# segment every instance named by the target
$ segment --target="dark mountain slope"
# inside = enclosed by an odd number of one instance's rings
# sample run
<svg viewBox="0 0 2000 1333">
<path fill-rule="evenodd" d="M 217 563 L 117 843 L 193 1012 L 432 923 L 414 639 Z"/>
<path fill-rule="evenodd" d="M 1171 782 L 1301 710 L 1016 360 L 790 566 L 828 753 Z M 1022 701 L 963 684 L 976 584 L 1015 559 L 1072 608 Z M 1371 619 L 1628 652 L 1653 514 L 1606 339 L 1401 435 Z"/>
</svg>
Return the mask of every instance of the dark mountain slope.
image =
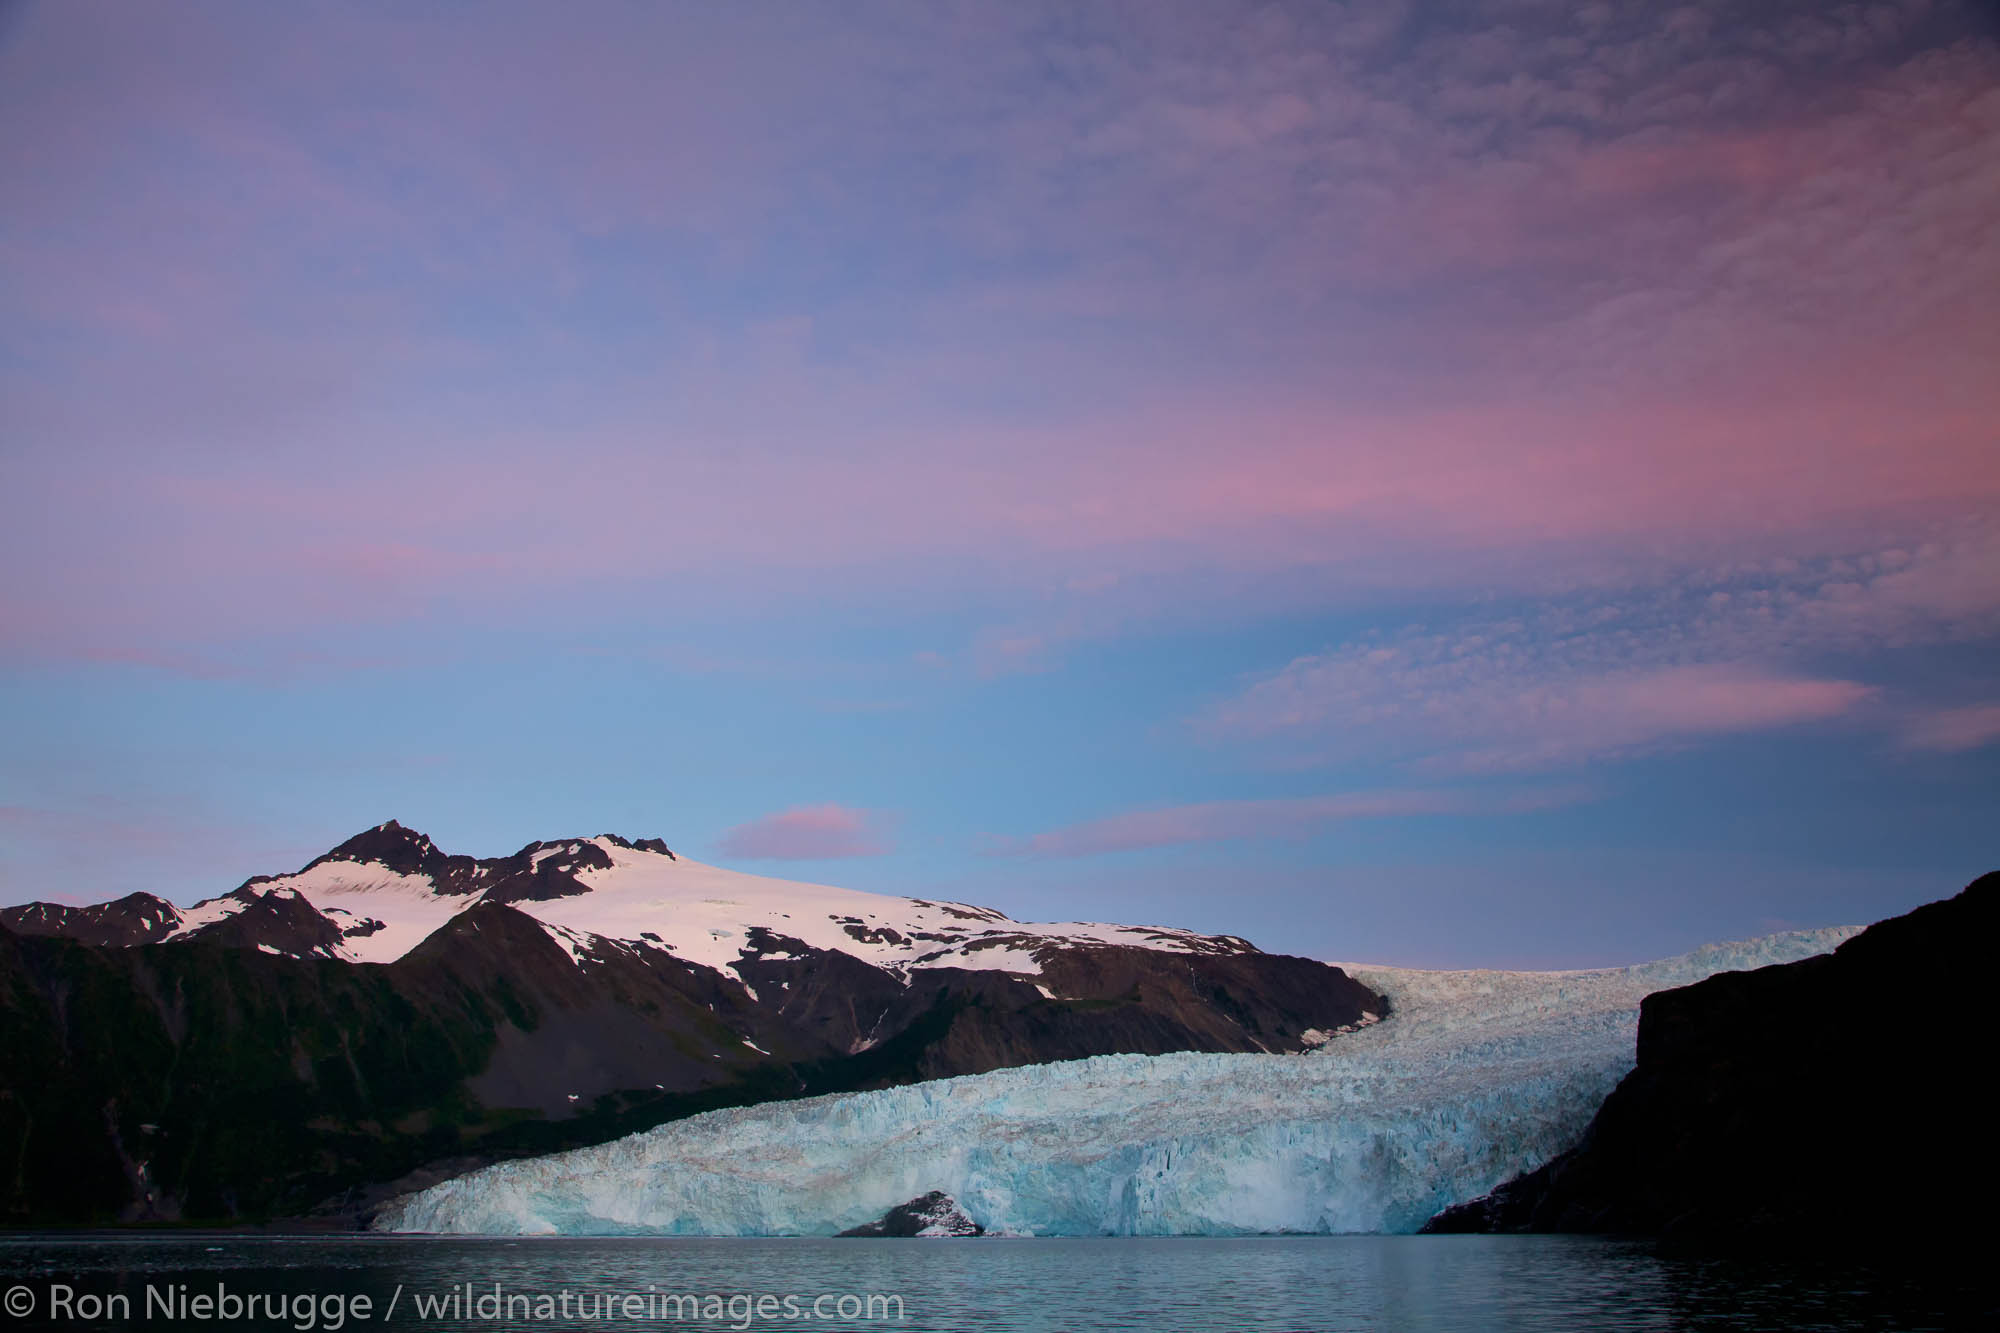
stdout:
<svg viewBox="0 0 2000 1333">
<path fill-rule="evenodd" d="M 19 934 L 61 936 L 100 946 L 118 947 L 155 942 L 179 927 L 183 914 L 172 903 L 142 891 L 114 901 L 79 907 L 40 902 L 0 908 L 0 926 Z"/>
<path fill-rule="evenodd" d="M 630 1098 L 606 1097 L 611 1088 L 632 1087 L 669 1119 L 685 1097 L 742 1082 L 738 1100 L 789 1090 L 790 1078 L 743 1079 L 770 1059 L 744 1047 L 740 1029 L 761 1030 L 737 988 L 682 964 L 582 970 L 533 921 L 499 905 L 476 908 L 406 959 L 385 967 L 288 958 L 205 942 L 113 949 L 0 933 L 0 1218 L 24 1224 L 191 1218 L 219 1220 L 303 1210 L 331 1194 L 399 1175 L 439 1157 L 547 1150 L 625 1131 Z M 793 1053 L 790 1035 L 768 1030 L 769 1050 Z M 725 1003 L 734 990 L 739 1008 L 712 1013 L 704 994 Z"/>
<path fill-rule="evenodd" d="M 478 902 L 389 965 L 281 956 L 256 947 L 249 908 L 223 923 L 246 922 L 241 946 L 208 938 L 113 948 L 0 932 L 0 1221 L 31 1225 L 174 1219 L 215 1221 L 302 1213 L 332 1198 L 352 1214 L 413 1170 L 438 1178 L 497 1158 L 595 1143 L 715 1106 L 888 1085 L 1021 1063 L 1127 1051 L 1296 1049 L 1306 1028 L 1334 1029 L 1386 1011 L 1386 1003 L 1334 967 L 1270 955 L 1187 956 L 1109 946 L 1058 959 L 1062 999 L 1009 974 L 936 967 L 904 980 L 841 953 L 800 948 L 741 965 L 747 985 L 649 944 L 555 930 L 502 903 Z"/>
</svg>

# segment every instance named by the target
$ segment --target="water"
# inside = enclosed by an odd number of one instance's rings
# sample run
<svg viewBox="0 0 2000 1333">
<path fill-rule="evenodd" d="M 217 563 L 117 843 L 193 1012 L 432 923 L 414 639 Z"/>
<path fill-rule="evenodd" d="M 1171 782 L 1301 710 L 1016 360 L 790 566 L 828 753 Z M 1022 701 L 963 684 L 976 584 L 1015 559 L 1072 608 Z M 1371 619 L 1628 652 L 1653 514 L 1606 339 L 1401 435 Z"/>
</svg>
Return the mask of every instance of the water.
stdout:
<svg viewBox="0 0 2000 1333">
<path fill-rule="evenodd" d="M 1971 1288 L 1839 1264 L 1766 1264 L 1662 1257 L 1647 1243 L 1564 1237 L 1392 1237 L 928 1241 L 653 1239 L 480 1240 L 350 1236 L 289 1238 L 178 1233 L 0 1237 L 0 1332 L 40 1328 L 319 1329 L 616 1329 L 909 1330 L 914 1333 L 1240 1330 L 1244 1333 L 1429 1330 L 1925 1329 L 1989 1326 L 1966 1312 Z M 203 1308 L 174 1302 L 201 1294 L 224 1303 Z"/>
</svg>

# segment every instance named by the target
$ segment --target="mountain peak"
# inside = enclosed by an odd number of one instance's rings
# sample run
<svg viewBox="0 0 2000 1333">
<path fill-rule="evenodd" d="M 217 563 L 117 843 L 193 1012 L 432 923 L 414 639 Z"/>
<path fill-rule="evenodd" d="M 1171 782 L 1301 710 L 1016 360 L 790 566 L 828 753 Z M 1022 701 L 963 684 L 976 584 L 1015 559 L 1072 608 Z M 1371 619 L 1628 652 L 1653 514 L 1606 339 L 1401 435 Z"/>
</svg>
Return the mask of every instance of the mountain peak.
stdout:
<svg viewBox="0 0 2000 1333">
<path fill-rule="evenodd" d="M 599 836 L 603 840 L 621 848 L 664 855 L 671 859 L 679 859 L 668 847 L 662 838 L 657 837 L 629 840 L 617 834 L 604 834 Z"/>
<path fill-rule="evenodd" d="M 311 863 L 315 865 L 329 861 L 345 861 L 375 863 L 404 874 L 420 874 L 436 870 L 447 858 L 426 835 L 391 819 L 347 839 Z"/>
</svg>

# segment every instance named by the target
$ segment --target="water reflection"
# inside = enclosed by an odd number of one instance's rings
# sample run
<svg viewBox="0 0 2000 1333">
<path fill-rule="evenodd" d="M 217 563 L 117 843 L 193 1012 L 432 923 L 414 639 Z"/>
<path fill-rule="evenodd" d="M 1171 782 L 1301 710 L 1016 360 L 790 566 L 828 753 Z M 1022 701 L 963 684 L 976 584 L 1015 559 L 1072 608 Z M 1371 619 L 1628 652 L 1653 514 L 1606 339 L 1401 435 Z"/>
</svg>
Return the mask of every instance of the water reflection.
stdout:
<svg viewBox="0 0 2000 1333">
<path fill-rule="evenodd" d="M 282 1238 L 178 1234 L 0 1238 L 0 1286 L 25 1288 L 36 1306 L 12 1328 L 279 1327 L 429 1329 L 897 1329 L 923 1333 L 1071 1333 L 1076 1330 L 1402 1331 L 1425 1330 L 1936 1329 L 1977 1326 L 1971 1284 L 1831 1263 L 1756 1263 L 1664 1257 L 1644 1243 L 1565 1237 L 1409 1237 L 926 1241 L 627 1239 L 484 1240 L 351 1237 Z M 259 1315 L 280 1309 L 282 1322 L 229 1316 L 246 1303 Z M 208 1296 L 207 1316 L 190 1317 L 187 1301 Z"/>
</svg>

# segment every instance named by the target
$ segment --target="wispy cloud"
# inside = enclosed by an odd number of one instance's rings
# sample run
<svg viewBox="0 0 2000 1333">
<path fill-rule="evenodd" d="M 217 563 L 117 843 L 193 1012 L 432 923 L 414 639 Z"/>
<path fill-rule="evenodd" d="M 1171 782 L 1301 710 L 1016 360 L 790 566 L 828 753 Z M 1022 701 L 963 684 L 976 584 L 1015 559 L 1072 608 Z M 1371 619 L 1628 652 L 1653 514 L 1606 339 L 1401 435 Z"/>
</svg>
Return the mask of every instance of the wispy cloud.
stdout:
<svg viewBox="0 0 2000 1333">
<path fill-rule="evenodd" d="M 2000 547 L 1990 525 L 1973 525 L 1941 540 L 1802 565 L 1791 559 L 1707 571 L 1649 589 L 1552 599 L 1514 617 L 1370 633 L 1292 662 L 1214 708 L 1202 722 L 1211 735 L 1272 742 L 1331 757 L 1390 757 L 1446 771 L 1497 771 L 1552 767 L 1625 756 L 1717 735 L 1753 732 L 1837 718 L 1856 711 L 1877 692 L 1869 683 L 1788 665 L 1820 655 L 1983 637 L 2000 629 Z"/>
<path fill-rule="evenodd" d="M 1593 796 L 1585 787 L 1506 791 L 1458 790 L 1394 790 L 1354 792 L 1312 797 L 1205 802 L 1133 811 L 1022 837 L 992 837 L 983 844 L 985 854 L 996 857 L 1071 858 L 1189 844 L 1249 839 L 1306 837 L 1333 823 L 1355 820 L 1445 815 L 1494 815 L 1527 813 L 1576 804 Z"/>
<path fill-rule="evenodd" d="M 2000 704 L 1978 704 L 1940 710 L 1919 715 L 1906 722 L 1902 734 L 1902 743 L 1909 749 L 1942 752 L 1968 751 L 2000 742 Z"/>
<path fill-rule="evenodd" d="M 1756 731 L 1840 716 L 1870 696 L 1870 688 L 1857 682 L 1784 675 L 1734 665 L 1689 665 L 1584 675 L 1563 664 L 1537 665 L 1512 659 L 1517 643 L 1490 644 L 1478 633 L 1454 640 L 1406 641 L 1395 646 L 1351 648 L 1297 660 L 1220 711 L 1218 725 L 1244 734 L 1315 740 L 1347 758 L 1387 754 L 1443 770 L 1486 771 L 1530 770 L 1628 756 L 1659 746 L 1719 734 Z"/>
<path fill-rule="evenodd" d="M 766 815 L 734 827 L 722 835 L 718 845 L 724 855 L 743 859 L 796 860 L 843 859 L 885 855 L 893 848 L 880 813 L 831 803 L 809 806 L 801 806 Z"/>
</svg>

